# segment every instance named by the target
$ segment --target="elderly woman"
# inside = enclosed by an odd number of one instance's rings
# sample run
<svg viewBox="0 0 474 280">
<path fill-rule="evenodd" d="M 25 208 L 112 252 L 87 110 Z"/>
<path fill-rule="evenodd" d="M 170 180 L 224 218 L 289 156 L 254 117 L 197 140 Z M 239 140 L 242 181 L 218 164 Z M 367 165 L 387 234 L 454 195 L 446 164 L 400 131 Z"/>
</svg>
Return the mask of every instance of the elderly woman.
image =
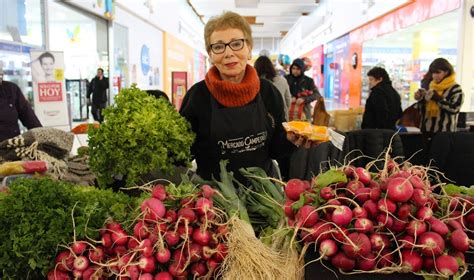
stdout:
<svg viewBox="0 0 474 280">
<path fill-rule="evenodd" d="M 242 16 L 232 12 L 226 12 L 221 15 L 210 19 L 205 27 L 204 36 L 207 51 L 213 65 L 206 75 L 205 80 L 197 83 L 188 91 L 184 99 L 180 112 L 191 124 L 193 130 L 196 134 L 196 139 L 191 149 L 197 164 L 197 172 L 203 179 L 210 179 L 212 174 L 218 178 L 219 166 L 219 161 L 224 158 L 229 160 L 228 168 L 238 176 L 238 168 L 254 166 L 260 167 L 270 174 L 272 170 L 272 159 L 277 159 L 292 151 L 295 145 L 288 141 L 281 123 L 285 121 L 283 102 L 280 94 L 270 82 L 259 78 L 255 69 L 246 63 L 251 59 L 251 52 L 253 44 L 250 26 Z M 301 139 L 292 139 L 296 145 L 303 144 Z"/>
<path fill-rule="evenodd" d="M 422 118 L 420 130 L 428 140 L 435 134 L 443 131 L 452 132 L 456 130 L 457 122 L 457 117 L 460 111 L 463 100 L 463 94 L 462 89 L 456 81 L 453 67 L 445 58 L 437 58 L 429 65 L 429 73 L 431 73 L 432 79 L 429 85 L 429 90 L 421 89 L 415 93 L 415 99 L 418 100 Z"/>
</svg>

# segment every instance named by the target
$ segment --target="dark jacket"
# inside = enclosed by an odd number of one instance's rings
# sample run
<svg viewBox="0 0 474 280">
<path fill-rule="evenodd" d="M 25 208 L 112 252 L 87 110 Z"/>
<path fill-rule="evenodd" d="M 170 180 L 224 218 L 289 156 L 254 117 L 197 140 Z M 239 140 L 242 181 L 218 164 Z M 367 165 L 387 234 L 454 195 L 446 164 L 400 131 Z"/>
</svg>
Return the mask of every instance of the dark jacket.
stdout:
<svg viewBox="0 0 474 280">
<path fill-rule="evenodd" d="M 196 134 L 196 138 L 190 150 L 198 163 L 198 174 L 205 179 L 209 179 L 210 174 L 218 175 L 218 171 L 216 163 L 205 162 L 206 155 L 212 147 L 210 141 L 211 107 L 211 94 L 204 81 L 202 81 L 192 86 L 185 96 L 179 113 L 191 123 L 192 129 Z M 269 115 L 269 121 L 275 125 L 272 139 L 270 141 L 269 157 L 273 159 L 277 159 L 289 154 L 296 147 L 288 141 L 283 127 L 282 122 L 286 121 L 283 106 L 283 101 L 281 95 L 275 87 L 268 81 L 262 79 L 260 82 L 260 92 L 262 100 Z M 246 163 L 239 163 L 242 167 Z M 248 120 L 242 119 L 242 123 Z"/>
<path fill-rule="evenodd" d="M 366 129 L 391 129 L 395 131 L 396 123 L 402 114 L 401 104 L 401 100 L 400 96 L 392 86 L 390 81 L 382 81 L 371 89 L 371 92 L 366 102 L 361 128 Z"/>
<path fill-rule="evenodd" d="M 109 82 L 108 78 L 105 77 L 104 76 L 102 80 L 99 80 L 96 75 L 92 80 L 89 85 L 89 86 L 87 94 L 87 98 L 90 98 L 91 93 L 92 95 L 92 103 L 98 105 L 98 104 L 102 104 L 107 102 L 107 90 L 109 87 Z"/>
<path fill-rule="evenodd" d="M 23 125 L 29 129 L 42 126 L 29 103 L 25 98 L 19 87 L 15 84 L 4 80 L 0 85 L 0 141 L 14 137 L 20 134 L 20 129 L 17 121 L 20 120 Z"/>
<path fill-rule="evenodd" d="M 286 80 L 287 79 L 292 97 L 298 98 L 300 93 L 308 90 L 312 93 L 307 96 L 303 96 L 304 101 L 305 105 L 304 110 L 307 120 L 311 120 L 312 113 L 311 110 L 311 103 L 317 99 L 321 96 L 315 84 L 313 79 L 303 74 L 297 77 L 293 76 L 291 73 L 285 76 Z"/>
</svg>

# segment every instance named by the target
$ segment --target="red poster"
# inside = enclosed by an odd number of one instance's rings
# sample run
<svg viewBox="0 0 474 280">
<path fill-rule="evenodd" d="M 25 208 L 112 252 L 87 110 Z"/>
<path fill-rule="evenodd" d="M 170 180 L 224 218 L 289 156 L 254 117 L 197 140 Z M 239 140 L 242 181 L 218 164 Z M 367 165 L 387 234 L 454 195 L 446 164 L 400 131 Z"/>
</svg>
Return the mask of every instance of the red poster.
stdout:
<svg viewBox="0 0 474 280">
<path fill-rule="evenodd" d="M 62 83 L 54 82 L 48 82 L 46 83 L 38 83 L 38 87 L 39 101 L 42 102 L 50 102 L 61 101 L 63 100 L 62 89 Z"/>
<path fill-rule="evenodd" d="M 172 103 L 176 108 L 179 111 L 183 100 L 187 90 L 187 72 L 183 71 L 178 72 L 174 71 L 172 73 Z"/>
</svg>

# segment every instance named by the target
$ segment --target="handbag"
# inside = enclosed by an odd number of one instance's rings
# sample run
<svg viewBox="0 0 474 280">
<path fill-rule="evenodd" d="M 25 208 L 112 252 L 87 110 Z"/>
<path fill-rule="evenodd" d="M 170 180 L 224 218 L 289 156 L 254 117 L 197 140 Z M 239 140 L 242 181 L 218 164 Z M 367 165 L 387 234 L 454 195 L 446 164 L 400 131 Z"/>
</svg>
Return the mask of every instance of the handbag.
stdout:
<svg viewBox="0 0 474 280">
<path fill-rule="evenodd" d="M 324 126 L 329 126 L 330 116 L 327 112 L 325 106 L 324 99 L 325 98 L 321 97 L 317 100 L 313 113 L 313 125 Z"/>
</svg>

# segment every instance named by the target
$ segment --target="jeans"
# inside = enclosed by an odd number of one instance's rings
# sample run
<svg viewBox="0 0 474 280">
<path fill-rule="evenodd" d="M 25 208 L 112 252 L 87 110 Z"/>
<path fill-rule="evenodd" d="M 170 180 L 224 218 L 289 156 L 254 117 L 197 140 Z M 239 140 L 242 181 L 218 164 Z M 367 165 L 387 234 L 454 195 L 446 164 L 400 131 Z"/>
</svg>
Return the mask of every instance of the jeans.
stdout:
<svg viewBox="0 0 474 280">
<path fill-rule="evenodd" d="M 94 120 L 100 122 L 98 123 L 102 123 L 103 121 L 103 109 L 107 108 L 106 107 L 106 103 L 100 103 L 98 104 L 92 103 L 92 107 L 91 109 Z"/>
</svg>

